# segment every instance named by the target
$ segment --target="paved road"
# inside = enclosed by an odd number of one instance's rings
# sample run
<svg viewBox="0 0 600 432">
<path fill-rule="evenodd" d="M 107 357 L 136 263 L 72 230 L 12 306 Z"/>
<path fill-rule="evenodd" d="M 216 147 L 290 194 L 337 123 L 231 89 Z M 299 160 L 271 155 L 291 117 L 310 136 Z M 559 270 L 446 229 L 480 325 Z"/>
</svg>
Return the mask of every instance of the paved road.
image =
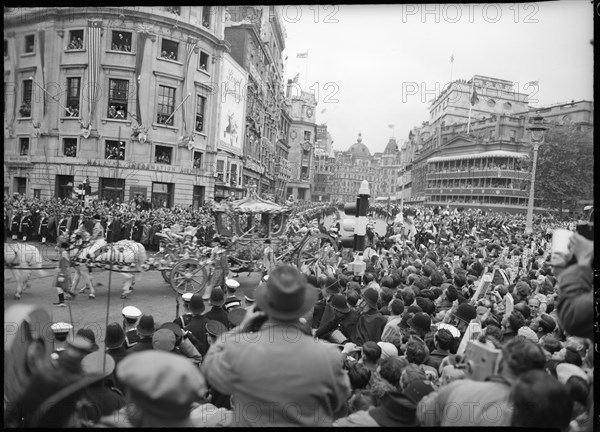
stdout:
<svg viewBox="0 0 600 432">
<path fill-rule="evenodd" d="M 93 274 L 95 283 L 99 281 L 102 285 L 96 287 L 96 298 L 92 300 L 88 299 L 87 293 L 78 295 L 70 302 L 71 308 L 72 320 L 75 330 L 84 327 L 92 328 L 96 334 L 98 344 L 103 344 L 107 310 L 108 308 L 108 322 L 115 322 L 122 323 L 123 319 L 121 313 L 122 308 L 129 305 L 136 306 L 145 314 L 152 314 L 156 323 L 171 322 L 176 316 L 176 294 L 164 280 L 159 271 L 149 271 L 137 275 L 134 289 L 127 299 L 120 299 L 121 286 L 125 279 L 121 274 L 114 272 L 102 271 L 94 269 Z M 4 309 L 16 303 L 31 303 L 47 307 L 52 313 L 53 321 L 71 322 L 69 307 L 58 307 L 51 304 L 57 300 L 57 294 L 54 282 L 57 270 L 48 270 L 49 275 L 45 277 L 33 275 L 30 284 L 31 288 L 24 292 L 21 300 L 15 300 L 16 283 L 11 271 L 5 269 L 4 280 Z M 237 279 L 240 285 L 236 294 L 243 302 L 243 297 L 246 292 L 256 287 L 260 281 L 260 273 L 253 273 L 248 277 L 248 273 L 241 273 Z M 179 295 L 180 309 L 180 314 L 183 313 L 183 302 Z M 109 277 L 111 289 L 110 300 L 108 296 Z M 83 280 L 79 281 L 79 289 L 84 286 Z M 211 307 L 207 304 L 207 309 Z"/>
</svg>

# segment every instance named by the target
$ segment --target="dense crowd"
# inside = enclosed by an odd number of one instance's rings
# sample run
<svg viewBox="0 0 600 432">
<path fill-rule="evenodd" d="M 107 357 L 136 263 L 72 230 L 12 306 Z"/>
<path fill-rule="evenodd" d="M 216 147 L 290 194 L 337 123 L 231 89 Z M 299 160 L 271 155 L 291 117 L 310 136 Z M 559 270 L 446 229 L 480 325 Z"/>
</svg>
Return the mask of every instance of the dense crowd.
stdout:
<svg viewBox="0 0 600 432">
<path fill-rule="evenodd" d="M 381 236 L 369 228 L 362 269 L 344 260 L 335 269 L 307 275 L 281 262 L 253 290 L 240 294 L 237 281 L 230 279 L 212 289 L 207 303 L 200 293 L 184 297 L 187 312 L 170 323 L 155 323 L 153 317 L 131 307 L 123 309 L 123 323 L 109 323 L 101 336 L 86 328 L 74 329 L 65 323 L 53 323 L 51 338 L 40 336 L 31 326 L 51 325 L 49 312 L 33 306 L 16 305 L 5 312 L 5 426 L 190 427 L 219 426 L 505 426 L 553 428 L 575 432 L 593 430 L 593 242 L 574 231 L 570 236 L 568 263 L 560 263 L 553 250 L 553 233 L 559 228 L 575 229 L 575 221 L 537 215 L 532 234 L 524 234 L 524 217 L 478 211 L 407 207 Z M 210 228 L 209 210 L 171 209 L 152 210 L 115 204 L 91 210 L 125 221 L 144 215 L 146 225 L 180 222 Z M 64 202 L 46 202 L 43 211 L 50 214 L 65 208 Z M 95 338 L 103 337 L 106 351 L 99 350 Z"/>
</svg>

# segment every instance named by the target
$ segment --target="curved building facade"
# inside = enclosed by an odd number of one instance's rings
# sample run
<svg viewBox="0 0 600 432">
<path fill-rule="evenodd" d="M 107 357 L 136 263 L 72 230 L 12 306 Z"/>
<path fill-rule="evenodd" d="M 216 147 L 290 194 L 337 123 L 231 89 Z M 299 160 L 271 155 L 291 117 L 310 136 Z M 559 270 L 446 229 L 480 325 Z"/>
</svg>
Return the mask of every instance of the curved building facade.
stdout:
<svg viewBox="0 0 600 432">
<path fill-rule="evenodd" d="M 220 97 L 230 80 L 244 80 L 244 71 L 238 68 L 223 78 L 223 66 L 233 63 L 228 57 L 229 45 L 224 39 L 224 7 L 183 7 L 98 7 L 91 11 L 86 8 L 22 8 L 5 10 L 4 23 L 5 142 L 4 175 L 5 192 L 20 192 L 28 196 L 53 197 L 71 196 L 72 190 L 88 178 L 93 192 L 100 199 L 127 201 L 140 194 L 151 200 L 155 206 L 198 205 L 213 197 L 217 174 L 236 185 L 242 180 L 243 135 L 222 122 Z M 229 157 L 217 167 L 217 151 L 222 142 L 231 143 Z M 242 125 L 246 111 L 241 111 L 239 120 Z"/>
</svg>

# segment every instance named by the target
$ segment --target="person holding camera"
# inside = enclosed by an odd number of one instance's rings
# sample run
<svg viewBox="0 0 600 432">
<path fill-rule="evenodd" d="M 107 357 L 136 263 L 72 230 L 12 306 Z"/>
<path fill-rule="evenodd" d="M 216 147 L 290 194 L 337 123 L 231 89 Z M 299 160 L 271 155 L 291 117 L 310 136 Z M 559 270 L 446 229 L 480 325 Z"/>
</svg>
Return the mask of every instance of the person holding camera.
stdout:
<svg viewBox="0 0 600 432">
<path fill-rule="evenodd" d="M 349 378 L 343 368 L 342 356 L 336 346 L 313 338 L 311 334 L 306 332 L 299 320 L 315 305 L 318 290 L 307 283 L 306 277 L 291 265 L 281 265 L 272 271 L 266 284 L 261 284 L 256 291 L 256 305 L 260 310 L 250 307 L 240 325 L 224 334 L 210 347 L 202 365 L 202 370 L 211 387 L 224 394 L 232 394 L 235 400 L 233 426 L 326 426 L 347 413 L 347 399 L 350 393 Z"/>
<path fill-rule="evenodd" d="M 544 352 L 537 344 L 518 338 L 503 345 L 501 358 L 498 369 L 494 371 L 483 381 L 476 381 L 472 379 L 464 379 L 452 382 L 427 396 L 420 402 L 417 408 L 417 414 L 422 426 L 449 426 L 460 427 L 477 426 L 481 427 L 502 426 L 510 426 L 513 412 L 510 396 L 516 379 L 523 373 L 533 370 L 544 370 L 546 359 Z M 473 369 L 478 366 L 474 364 Z"/>
<path fill-rule="evenodd" d="M 569 334 L 593 339 L 593 292 L 592 287 L 593 277 L 592 266 L 594 255 L 594 243 L 577 233 L 573 233 L 570 239 L 569 247 L 574 257 L 575 263 L 564 268 L 554 266 L 554 272 L 558 279 L 558 298 L 557 307 L 558 317 L 562 328 Z"/>
</svg>

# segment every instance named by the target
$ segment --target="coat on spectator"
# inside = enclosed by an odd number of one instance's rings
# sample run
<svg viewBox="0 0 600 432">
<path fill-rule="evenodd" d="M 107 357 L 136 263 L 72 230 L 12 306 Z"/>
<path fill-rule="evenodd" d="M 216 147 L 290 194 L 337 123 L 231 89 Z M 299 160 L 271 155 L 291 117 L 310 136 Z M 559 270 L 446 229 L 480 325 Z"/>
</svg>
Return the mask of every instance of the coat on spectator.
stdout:
<svg viewBox="0 0 600 432">
<path fill-rule="evenodd" d="M 593 323 L 594 313 L 593 303 L 594 303 L 592 286 L 593 274 L 590 266 L 572 265 L 563 271 L 558 277 L 559 294 L 557 304 L 558 317 L 562 328 L 568 333 L 572 335 L 593 339 L 594 329 Z"/>
<path fill-rule="evenodd" d="M 212 345 L 202 365 L 202 370 L 210 385 L 220 392 L 234 395 L 234 426 L 329 426 L 335 419 L 346 415 L 346 402 L 350 392 L 350 385 L 339 350 L 335 346 L 325 342 L 315 340 L 298 328 L 294 332 L 293 325 L 268 321 L 254 334 L 232 331 Z"/>
</svg>

